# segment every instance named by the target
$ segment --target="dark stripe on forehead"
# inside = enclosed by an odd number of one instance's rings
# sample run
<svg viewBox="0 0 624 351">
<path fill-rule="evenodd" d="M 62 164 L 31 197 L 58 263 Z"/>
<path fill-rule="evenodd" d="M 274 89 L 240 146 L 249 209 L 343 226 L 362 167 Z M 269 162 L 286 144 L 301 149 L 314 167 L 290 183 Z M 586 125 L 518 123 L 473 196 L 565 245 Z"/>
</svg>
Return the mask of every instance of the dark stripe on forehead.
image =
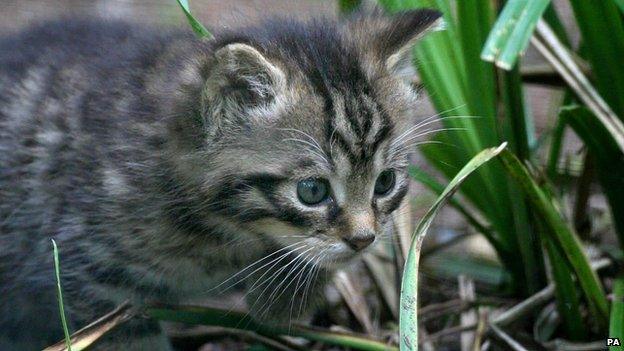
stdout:
<svg viewBox="0 0 624 351">
<path fill-rule="evenodd" d="M 373 140 L 373 142 L 370 146 L 370 153 L 374 153 L 382 142 L 388 137 L 392 130 L 392 126 L 389 124 L 385 124 L 385 122 L 377 132 Z"/>
<path fill-rule="evenodd" d="M 333 102 L 331 94 L 327 91 L 326 100 L 330 103 L 326 103 L 326 137 L 329 143 L 336 142 L 352 165 L 368 165 L 372 160 L 379 146 L 392 132 L 393 124 L 386 112 L 375 100 L 373 96 L 369 94 L 369 87 L 367 82 L 354 88 L 354 91 L 346 92 L 342 95 L 344 109 L 343 114 L 331 109 L 339 105 Z M 349 130 L 338 130 L 336 125 L 347 125 Z M 337 123 L 337 119 L 343 115 L 347 123 Z M 341 91 L 334 91 L 337 95 Z M 347 138 L 346 133 L 352 137 Z"/>
<path fill-rule="evenodd" d="M 369 129 L 371 129 L 375 116 L 374 112 L 365 107 L 364 108 L 364 104 L 362 104 L 362 114 L 364 118 L 364 123 L 363 127 L 364 133 L 362 137 L 363 137 L 365 140 L 372 131 Z"/>
<path fill-rule="evenodd" d="M 365 130 L 363 130 L 360 121 L 357 117 L 359 117 L 360 113 L 360 104 L 356 101 L 360 100 L 356 97 L 350 97 L 346 95 L 343 95 L 344 101 L 344 115 L 349 123 L 351 129 L 359 139 L 363 139 Z M 337 118 L 338 114 L 334 117 Z"/>
<path fill-rule="evenodd" d="M 337 144 L 349 160 L 351 164 L 358 164 L 360 158 L 358 154 L 354 151 L 342 133 L 334 129 L 333 135 L 333 139 Z"/>
</svg>

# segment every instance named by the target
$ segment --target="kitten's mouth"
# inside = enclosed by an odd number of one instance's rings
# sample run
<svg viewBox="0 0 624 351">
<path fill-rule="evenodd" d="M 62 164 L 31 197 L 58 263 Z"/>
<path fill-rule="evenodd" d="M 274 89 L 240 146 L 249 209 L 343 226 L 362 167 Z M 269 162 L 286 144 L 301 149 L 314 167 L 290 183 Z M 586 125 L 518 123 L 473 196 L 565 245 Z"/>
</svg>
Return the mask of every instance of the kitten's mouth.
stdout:
<svg viewBox="0 0 624 351">
<path fill-rule="evenodd" d="M 284 245 L 293 247 L 291 252 L 295 257 L 299 255 L 305 261 L 314 266 L 330 269 L 334 269 L 343 267 L 351 262 L 367 250 L 355 251 L 342 242 L 329 242 L 312 238 L 308 238 L 308 240 L 282 243 Z"/>
<path fill-rule="evenodd" d="M 319 263 L 320 266 L 331 269 L 340 268 L 353 262 L 356 258 L 360 256 L 360 254 L 356 252 L 348 251 L 338 252 L 330 255 L 326 255 Z"/>
</svg>

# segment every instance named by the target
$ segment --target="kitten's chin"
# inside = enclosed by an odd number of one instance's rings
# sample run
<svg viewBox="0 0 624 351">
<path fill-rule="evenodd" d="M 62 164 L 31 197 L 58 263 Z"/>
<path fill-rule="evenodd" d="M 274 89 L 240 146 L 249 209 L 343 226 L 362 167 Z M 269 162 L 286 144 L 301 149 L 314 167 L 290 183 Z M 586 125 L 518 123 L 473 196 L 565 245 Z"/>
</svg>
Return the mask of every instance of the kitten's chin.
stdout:
<svg viewBox="0 0 624 351">
<path fill-rule="evenodd" d="M 358 253 L 349 252 L 345 253 L 341 253 L 333 255 L 333 257 L 328 257 L 320 262 L 319 261 L 319 266 L 320 266 L 326 269 L 333 270 L 343 268 L 351 264 L 355 261 L 362 256 Z"/>
</svg>

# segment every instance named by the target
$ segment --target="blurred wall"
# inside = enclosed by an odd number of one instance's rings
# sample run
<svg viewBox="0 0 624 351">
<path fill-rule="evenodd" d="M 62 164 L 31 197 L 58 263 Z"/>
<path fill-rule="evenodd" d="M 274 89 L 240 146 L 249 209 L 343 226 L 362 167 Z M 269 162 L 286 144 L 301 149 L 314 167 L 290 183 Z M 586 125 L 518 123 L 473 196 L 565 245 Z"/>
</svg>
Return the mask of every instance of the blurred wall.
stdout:
<svg viewBox="0 0 624 351">
<path fill-rule="evenodd" d="M 49 19 L 62 17 L 93 16 L 116 19 L 125 19 L 148 23 L 180 25 L 186 25 L 185 19 L 175 0 L 2 0 L 0 6 L 0 31 L 5 32 L 13 30 Z M 242 22 L 252 21 L 271 15 L 293 15 L 302 16 L 323 15 L 332 16 L 337 12 L 336 1 L 306 0 L 190 0 L 191 10 L 207 27 L 212 28 L 216 26 L 230 26 Z"/>
</svg>

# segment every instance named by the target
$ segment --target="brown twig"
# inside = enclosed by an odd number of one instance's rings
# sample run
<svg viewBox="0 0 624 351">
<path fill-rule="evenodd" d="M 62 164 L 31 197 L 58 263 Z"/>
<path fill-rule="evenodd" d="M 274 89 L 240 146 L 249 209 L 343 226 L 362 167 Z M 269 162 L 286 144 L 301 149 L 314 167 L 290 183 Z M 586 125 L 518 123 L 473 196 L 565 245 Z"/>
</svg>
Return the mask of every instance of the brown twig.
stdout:
<svg viewBox="0 0 624 351">
<path fill-rule="evenodd" d="M 179 345 L 192 343 L 196 348 L 215 339 L 229 336 L 233 336 L 243 341 L 260 343 L 275 350 L 282 351 L 304 351 L 306 349 L 282 339 L 267 337 L 253 332 L 236 329 L 220 327 L 204 327 L 206 328 L 195 329 L 187 331 L 169 331 L 167 334 L 171 339 L 173 343 Z"/>
<path fill-rule="evenodd" d="M 483 339 L 484 336 L 487 330 L 487 326 L 488 312 L 487 308 L 479 308 L 478 320 L 473 343 L 472 351 L 480 351 Z"/>
<path fill-rule="evenodd" d="M 524 316 L 547 302 L 553 297 L 555 289 L 554 285 L 550 285 L 523 301 L 514 306 L 501 314 L 494 319 L 491 324 L 495 324 L 501 326 L 507 325 Z"/>
<path fill-rule="evenodd" d="M 506 343 L 509 347 L 515 351 L 528 351 L 527 349 L 515 340 L 501 329 L 495 325 L 490 323 L 490 327 L 496 336 Z"/>
<path fill-rule="evenodd" d="M 334 276 L 333 282 L 346 304 L 358 321 L 363 327 L 367 334 L 374 334 L 374 327 L 371 318 L 370 319 L 371 314 L 361 288 L 359 288 L 353 277 L 347 271 L 339 270 Z"/>
<path fill-rule="evenodd" d="M 423 350 L 426 351 L 434 351 L 435 349 L 433 342 L 433 340 L 428 340 L 429 336 L 428 330 L 426 328 L 423 324 L 419 323 L 419 333 L 422 341 L 421 344 Z"/>
<path fill-rule="evenodd" d="M 461 274 L 458 278 L 459 295 L 462 300 L 470 303 L 474 303 L 476 296 L 474 281 Z M 471 325 L 475 324 L 477 320 L 477 316 L 474 310 L 470 309 L 462 312 L 460 316 L 460 322 L 462 326 Z M 461 351 L 470 351 L 472 343 L 474 339 L 474 333 L 470 332 L 463 332 L 460 337 L 461 347 Z"/>
<path fill-rule="evenodd" d="M 71 335 L 71 340 L 72 350 L 80 350 L 84 349 L 92 344 L 108 332 L 137 315 L 137 312 L 127 301 L 114 310 L 98 319 L 80 330 Z M 67 347 L 64 340 L 44 349 L 43 351 L 66 351 Z"/>
<path fill-rule="evenodd" d="M 622 150 L 624 150 L 624 124 L 603 99 L 591 84 L 578 65 L 574 60 L 568 49 L 562 44 L 553 31 L 543 19 L 540 19 L 537 25 L 535 35 L 531 38 L 531 42 L 568 84 L 571 89 L 576 93 L 579 98 L 600 121 L 608 130 Z"/>
<path fill-rule="evenodd" d="M 420 343 L 429 342 L 433 342 L 447 336 L 456 334 L 476 329 L 477 325 L 476 323 L 470 325 L 456 326 L 444 329 L 441 330 L 435 333 L 430 334 L 427 338 L 420 338 Z"/>
</svg>

